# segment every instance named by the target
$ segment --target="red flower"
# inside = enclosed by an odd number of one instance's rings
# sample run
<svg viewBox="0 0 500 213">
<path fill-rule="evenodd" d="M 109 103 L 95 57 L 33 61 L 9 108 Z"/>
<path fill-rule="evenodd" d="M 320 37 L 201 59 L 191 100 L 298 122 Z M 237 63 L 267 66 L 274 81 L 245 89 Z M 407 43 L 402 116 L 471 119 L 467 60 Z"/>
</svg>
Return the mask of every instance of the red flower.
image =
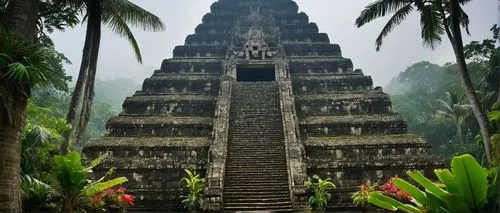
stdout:
<svg viewBox="0 0 500 213">
<path fill-rule="evenodd" d="M 98 195 L 91 198 L 91 200 L 92 204 L 96 205 L 100 205 L 100 204 L 102 200 L 100 196 Z"/>
<path fill-rule="evenodd" d="M 383 191 L 384 194 L 391 197 L 403 202 L 407 202 L 411 200 L 412 198 L 409 194 L 400 189 L 393 184 L 393 179 L 399 178 L 396 175 L 395 177 L 390 179 L 380 187 Z"/>
<path fill-rule="evenodd" d="M 130 206 L 134 205 L 135 197 L 135 196 L 128 194 L 122 194 L 119 199 L 120 199 L 121 202 L 129 206 Z"/>
</svg>

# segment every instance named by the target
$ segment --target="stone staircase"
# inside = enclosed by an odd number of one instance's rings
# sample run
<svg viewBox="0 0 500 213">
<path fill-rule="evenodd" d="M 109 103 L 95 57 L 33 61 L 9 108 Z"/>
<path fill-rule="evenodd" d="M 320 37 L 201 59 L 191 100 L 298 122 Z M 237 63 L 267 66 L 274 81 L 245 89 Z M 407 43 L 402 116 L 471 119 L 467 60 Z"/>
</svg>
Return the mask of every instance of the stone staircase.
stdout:
<svg viewBox="0 0 500 213">
<path fill-rule="evenodd" d="M 258 211 L 281 212 L 292 212 L 290 193 L 282 122 L 279 104 L 279 90 L 276 82 L 234 82 L 231 100 L 229 137 L 224 186 L 223 199 L 225 212 Z"/>
</svg>

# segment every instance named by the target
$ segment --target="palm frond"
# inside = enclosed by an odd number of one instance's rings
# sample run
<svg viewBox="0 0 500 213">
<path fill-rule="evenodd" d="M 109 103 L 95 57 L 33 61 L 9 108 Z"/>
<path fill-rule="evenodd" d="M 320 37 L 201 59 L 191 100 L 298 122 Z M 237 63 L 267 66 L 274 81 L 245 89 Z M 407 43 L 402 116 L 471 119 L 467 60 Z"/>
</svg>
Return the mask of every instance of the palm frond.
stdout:
<svg viewBox="0 0 500 213">
<path fill-rule="evenodd" d="M 376 50 L 379 51 L 385 37 L 397 26 L 404 21 L 409 14 L 413 11 L 413 7 L 412 4 L 407 4 L 407 5 L 398 10 L 389 20 L 380 33 L 376 40 Z"/>
<path fill-rule="evenodd" d="M 423 44 L 432 48 L 433 49 L 442 41 L 441 37 L 444 33 L 444 26 L 443 19 L 440 18 L 441 16 L 439 11 L 436 5 L 431 4 L 427 4 L 422 7 L 421 12 L 421 21 L 420 19 L 422 31 L 421 32 L 421 36 L 423 40 Z"/>
<path fill-rule="evenodd" d="M 469 24 L 470 22 L 469 17 L 462 8 L 461 6 L 460 9 L 460 23 L 467 33 L 469 36 L 470 34 L 469 28 Z"/>
<path fill-rule="evenodd" d="M 146 10 L 131 2 L 127 0 L 107 0 L 103 2 L 103 21 L 107 23 L 106 17 L 110 17 L 114 15 L 119 15 L 126 24 L 132 27 L 137 27 L 142 29 L 146 31 L 153 31 L 155 32 L 160 31 L 164 31 L 165 27 L 163 23 L 160 18 Z"/>
<path fill-rule="evenodd" d="M 355 22 L 356 26 L 359 27 L 363 26 L 363 25 L 372 21 L 378 18 L 383 17 L 389 14 L 390 13 L 395 12 L 408 5 L 412 3 L 412 0 L 379 0 L 377 1 L 372 3 L 365 7 L 365 8 L 358 17 Z"/>
<path fill-rule="evenodd" d="M 108 1 L 104 1 L 103 6 L 103 22 L 116 34 L 123 37 L 126 37 L 130 43 L 132 47 L 138 62 L 142 63 L 142 57 L 138 43 L 134 36 L 132 30 L 131 32 L 130 26 L 135 27 L 139 27 L 144 30 L 153 31 L 162 31 L 166 29 L 163 24 L 159 18 L 153 14 L 126 0 L 110 0 Z"/>
<path fill-rule="evenodd" d="M 460 7 L 459 16 L 460 21 L 460 25 L 464 28 L 467 34 L 470 35 L 469 27 L 470 21 L 468 14 L 464 11 L 462 7 Z M 447 1 L 443 1 L 443 5 L 445 13 L 445 18 L 447 22 L 448 26 L 451 26 L 451 20 L 449 16 L 451 12 L 451 9 L 449 0 Z M 463 5 L 468 3 L 472 0 L 460 0 L 460 5 L 461 3 Z"/>
</svg>

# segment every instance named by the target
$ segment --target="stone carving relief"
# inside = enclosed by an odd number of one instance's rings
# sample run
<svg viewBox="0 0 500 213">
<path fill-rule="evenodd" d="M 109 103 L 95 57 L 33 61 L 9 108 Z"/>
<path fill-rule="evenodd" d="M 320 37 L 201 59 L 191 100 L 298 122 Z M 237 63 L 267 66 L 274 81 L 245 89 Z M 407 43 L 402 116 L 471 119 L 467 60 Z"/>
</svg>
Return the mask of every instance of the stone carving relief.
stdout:
<svg viewBox="0 0 500 213">
<path fill-rule="evenodd" d="M 262 28 L 255 28 L 253 27 L 248 30 L 247 35 L 246 42 L 244 46 L 242 51 L 237 52 L 238 57 L 243 57 L 247 59 L 263 59 L 270 58 L 276 55 L 277 51 L 272 51 L 265 40 L 265 34 Z"/>
<path fill-rule="evenodd" d="M 250 27 L 244 27 L 245 30 L 239 35 L 246 41 L 242 49 L 234 51 L 235 55 L 240 58 L 251 59 L 262 59 L 271 58 L 277 54 L 277 51 L 273 51 L 268 42 L 268 40 L 272 40 L 276 36 L 270 35 L 275 33 L 270 32 L 262 27 L 270 24 L 268 23 L 273 23 L 268 19 L 270 18 L 265 16 L 260 13 L 260 7 L 253 5 L 250 8 L 250 14 L 244 19 L 242 24 Z"/>
</svg>

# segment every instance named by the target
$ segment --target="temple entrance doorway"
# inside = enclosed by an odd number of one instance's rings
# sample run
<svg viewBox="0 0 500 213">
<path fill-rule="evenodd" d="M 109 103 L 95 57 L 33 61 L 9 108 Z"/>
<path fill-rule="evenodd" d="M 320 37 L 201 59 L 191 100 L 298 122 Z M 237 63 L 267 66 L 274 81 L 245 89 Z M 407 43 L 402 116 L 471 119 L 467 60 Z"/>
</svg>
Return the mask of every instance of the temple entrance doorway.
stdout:
<svg viewBox="0 0 500 213">
<path fill-rule="evenodd" d="M 269 81 L 275 81 L 276 79 L 275 66 L 273 65 L 241 65 L 237 67 L 237 81 L 240 82 L 248 82 Z"/>
</svg>

